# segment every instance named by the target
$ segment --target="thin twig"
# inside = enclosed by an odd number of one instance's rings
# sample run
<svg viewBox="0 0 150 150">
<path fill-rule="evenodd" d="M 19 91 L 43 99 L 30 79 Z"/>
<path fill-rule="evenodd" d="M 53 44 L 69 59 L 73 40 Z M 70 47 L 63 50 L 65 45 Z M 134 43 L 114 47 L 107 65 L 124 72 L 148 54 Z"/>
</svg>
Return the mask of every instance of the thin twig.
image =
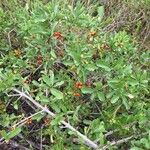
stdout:
<svg viewBox="0 0 150 150">
<path fill-rule="evenodd" d="M 32 102 L 27 101 L 23 101 L 26 103 L 34 110 L 36 110 L 35 106 L 32 104 L 30 103 Z M 22 100 L 24 100 L 23 97 Z"/>
<path fill-rule="evenodd" d="M 44 112 L 44 110 L 40 110 L 42 111 L 37 112 L 30 116 L 26 118 L 15 124 L 10 127 L 10 128 L 14 128 L 23 126 L 29 118 L 31 118 L 35 116 L 40 113 Z M 2 141 L 5 142 L 5 140 L 2 136 L 2 138 L 0 138 L 0 142 L 2 142 Z M 2 144 L 4 143 L 0 143 Z"/>
<path fill-rule="evenodd" d="M 42 143 L 43 139 L 42 134 L 43 126 L 42 125 L 41 130 L 40 143 L 40 150 L 44 149 L 43 148 L 43 144 Z"/>
<path fill-rule="evenodd" d="M 13 125 L 12 127 L 16 127 L 14 128 L 19 127 L 20 127 L 25 124 L 27 120 L 37 115 L 38 114 L 40 114 L 44 112 L 43 110 L 40 111 L 33 114 L 28 117 L 27 117 L 19 122 Z"/>
<path fill-rule="evenodd" d="M 100 150 L 105 150 L 109 148 L 110 146 L 114 146 L 115 144 L 115 146 L 119 145 L 123 143 L 125 143 L 134 138 L 137 138 L 148 134 L 148 132 L 143 133 L 138 135 L 133 135 L 129 137 L 121 139 L 117 141 L 113 141 L 110 143 L 106 145 L 99 149 Z"/>
<path fill-rule="evenodd" d="M 106 138 L 111 135 L 121 130 L 119 129 L 113 129 L 115 130 L 111 130 L 104 134 L 105 139 Z M 136 124 L 136 121 L 135 121 L 131 123 L 123 126 L 121 129 L 131 128 L 132 126 Z M 98 143 L 99 139 L 97 139 L 93 142 Z"/>
<path fill-rule="evenodd" d="M 73 127 L 68 123 L 64 121 L 61 121 L 62 124 L 67 128 L 71 130 L 75 133 L 81 138 L 83 138 L 81 139 L 85 142 L 83 143 L 90 147 L 96 149 L 98 148 L 98 145 L 96 144 L 88 138 Z M 27 98 L 29 100 L 35 105 L 39 108 L 48 113 L 50 116 L 55 117 L 56 115 L 47 108 L 42 106 L 42 105 L 35 101 L 32 97 L 27 95 L 23 92 L 20 91 L 16 89 L 13 89 L 13 91 L 14 91 L 19 94 L 20 94 L 20 96 Z"/>
<path fill-rule="evenodd" d="M 39 143 L 37 146 L 37 143 L 35 143 L 29 140 L 26 140 L 27 143 L 33 147 L 39 150 L 40 150 Z"/>
<path fill-rule="evenodd" d="M 9 31 L 7 37 L 8 35 L 8 40 L 10 48 L 12 47 L 10 34 L 12 34 L 10 33 L 16 29 L 13 29 Z"/>
<path fill-rule="evenodd" d="M 31 118 L 39 114 L 44 112 L 44 110 L 42 110 L 33 114 L 28 117 L 27 117 L 19 122 L 11 126 L 10 128 L 14 128 L 23 126 L 29 118 Z M 5 143 L 5 139 L 2 137 L 0 140 L 1 144 L 0 142 L 0 145 L 4 143 Z M 2 143 L 2 141 L 3 141 L 3 142 Z"/>
</svg>

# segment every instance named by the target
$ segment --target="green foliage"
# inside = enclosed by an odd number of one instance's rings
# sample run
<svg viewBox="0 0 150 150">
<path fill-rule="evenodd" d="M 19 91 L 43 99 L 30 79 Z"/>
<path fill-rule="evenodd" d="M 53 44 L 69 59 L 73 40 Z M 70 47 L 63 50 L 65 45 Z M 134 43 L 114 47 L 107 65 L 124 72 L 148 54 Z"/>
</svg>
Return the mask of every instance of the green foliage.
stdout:
<svg viewBox="0 0 150 150">
<path fill-rule="evenodd" d="M 149 133 L 148 137 L 142 138 L 140 140 L 136 140 L 132 141 L 133 148 L 132 146 L 131 150 L 136 150 L 143 149 L 141 150 L 146 149 L 150 149 L 150 135 Z"/>
<path fill-rule="evenodd" d="M 105 11 L 104 6 L 91 4 L 98 14 L 93 16 L 93 7 L 87 7 L 81 3 L 77 3 L 73 8 L 68 1 L 57 0 L 59 1 L 51 1 L 45 4 L 40 1 L 33 1 L 29 4 L 25 2 L 25 7 L 13 0 L 8 6 L 12 6 L 10 11 L 2 7 L 0 10 L 0 18 L 1 16 L 0 29 L 1 33 L 0 38 L 0 98 L 0 121 L 0 128 L 1 132 L 0 136 L 6 140 L 10 140 L 20 134 L 23 136 L 32 138 L 39 143 L 41 135 L 41 129 L 45 149 L 52 149 L 56 150 L 67 149 L 76 150 L 78 149 L 85 150 L 90 148 L 83 146 L 80 141 L 76 141 L 75 135 L 60 125 L 60 121 L 64 120 L 68 122 L 80 131 L 92 139 L 97 141 L 101 147 L 114 140 L 142 133 L 148 132 L 150 128 L 149 123 L 150 112 L 149 93 L 149 75 L 148 71 L 149 63 L 149 51 L 139 51 L 140 46 L 133 35 L 124 30 L 116 32 L 110 33 L 103 32 L 102 28 Z M 20 89 L 24 89 L 30 93 L 32 97 L 38 101 L 41 105 L 46 106 L 58 115 L 53 119 L 48 116 L 49 121 L 48 125 L 44 124 L 45 114 L 41 114 L 35 119 L 31 125 L 23 124 L 22 128 L 18 127 L 14 131 L 9 131 L 12 125 L 22 120 L 26 116 L 31 115 L 37 109 L 33 109 L 30 103 L 25 104 L 24 99 L 17 99 L 18 97 L 14 96 L 10 99 L 9 95 L 13 94 L 12 89 L 14 87 Z M 127 142 L 129 147 L 133 150 L 144 149 L 150 149 L 149 135 L 133 140 Z M 118 130 L 108 137 L 104 135 L 111 130 Z M 81 89 L 75 85 L 79 80 L 82 84 Z M 32 125 L 35 125 L 38 129 L 32 131 Z M 119 149 L 123 149 L 125 144 L 121 144 Z M 25 141 L 22 138 L 22 145 Z M 29 145 L 34 149 L 34 146 Z"/>
<path fill-rule="evenodd" d="M 14 129 L 16 130 L 11 131 L 7 134 L 5 130 L 2 130 L 1 132 L 2 137 L 3 136 L 5 140 L 8 140 L 14 137 L 21 132 L 21 129 L 19 128 Z"/>
</svg>

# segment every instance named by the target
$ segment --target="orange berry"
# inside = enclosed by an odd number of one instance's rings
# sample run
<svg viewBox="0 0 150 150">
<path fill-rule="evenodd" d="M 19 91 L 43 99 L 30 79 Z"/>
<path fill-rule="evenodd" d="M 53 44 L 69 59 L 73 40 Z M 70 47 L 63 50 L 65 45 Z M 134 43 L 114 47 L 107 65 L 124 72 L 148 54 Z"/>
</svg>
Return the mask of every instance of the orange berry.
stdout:
<svg viewBox="0 0 150 150">
<path fill-rule="evenodd" d="M 57 39 L 61 39 L 62 37 L 62 36 L 61 32 L 54 32 L 54 37 Z"/>
<path fill-rule="evenodd" d="M 78 82 L 75 83 L 75 87 L 79 89 L 81 89 L 83 87 L 83 83 L 78 81 Z"/>
<path fill-rule="evenodd" d="M 91 31 L 90 34 L 90 36 L 95 36 L 96 35 L 96 31 Z"/>
<path fill-rule="evenodd" d="M 40 65 L 43 63 L 43 57 L 40 55 L 38 55 L 37 58 L 37 64 Z"/>
<path fill-rule="evenodd" d="M 73 94 L 74 96 L 79 97 L 81 96 L 81 94 L 77 92 Z"/>
<path fill-rule="evenodd" d="M 45 118 L 44 121 L 44 125 L 48 125 L 50 123 L 50 119 L 49 118 Z"/>
<path fill-rule="evenodd" d="M 28 118 L 26 121 L 27 126 L 28 125 L 32 124 L 32 118 Z"/>
</svg>

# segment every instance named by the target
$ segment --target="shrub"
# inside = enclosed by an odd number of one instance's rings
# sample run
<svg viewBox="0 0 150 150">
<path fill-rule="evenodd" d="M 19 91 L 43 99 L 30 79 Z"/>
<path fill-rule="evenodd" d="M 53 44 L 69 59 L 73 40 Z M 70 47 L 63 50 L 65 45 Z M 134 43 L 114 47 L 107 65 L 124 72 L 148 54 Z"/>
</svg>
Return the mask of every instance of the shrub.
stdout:
<svg viewBox="0 0 150 150">
<path fill-rule="evenodd" d="M 13 1 L 15 5 L 9 4 L 11 10 L 7 10 L 3 8 L 0 10 L 1 20 L 1 37 L 0 80 L 0 119 L 1 141 L 9 141 L 13 145 L 14 141 L 18 143 L 18 147 L 21 145 L 28 148 L 35 149 L 41 145 L 44 149 L 89 149 L 89 147 L 84 145 L 84 138 L 78 140 L 75 135 L 72 127 L 67 128 L 64 124 L 68 123 L 75 127 L 77 130 L 96 142 L 100 149 L 105 149 L 109 148 L 118 149 L 124 149 L 126 148 L 137 149 L 144 146 L 148 149 L 149 131 L 149 95 L 148 87 L 149 77 L 148 70 L 149 52 L 144 52 L 137 51 L 140 47 L 133 35 L 129 34 L 126 30 L 110 33 L 104 32 L 103 27 L 104 7 L 97 4 L 92 6 L 97 10 L 97 15 L 92 16 L 93 8 L 88 6 L 88 10 L 85 5 L 78 3 L 73 7 L 66 1 L 51 1 L 45 4 L 38 1 L 28 3 L 23 7 L 15 1 Z M 22 93 L 17 93 L 19 89 Z"/>
</svg>

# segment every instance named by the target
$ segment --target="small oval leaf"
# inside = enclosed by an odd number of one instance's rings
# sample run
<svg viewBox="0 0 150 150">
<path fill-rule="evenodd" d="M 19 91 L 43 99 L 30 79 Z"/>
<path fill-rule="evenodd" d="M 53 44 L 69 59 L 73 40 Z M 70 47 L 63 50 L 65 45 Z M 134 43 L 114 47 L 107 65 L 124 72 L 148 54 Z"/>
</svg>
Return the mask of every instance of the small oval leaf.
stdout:
<svg viewBox="0 0 150 150">
<path fill-rule="evenodd" d="M 100 92 L 97 93 L 97 94 L 100 101 L 105 101 L 105 97 L 104 93 Z"/>
<path fill-rule="evenodd" d="M 50 89 L 52 90 L 50 90 L 52 94 L 53 95 L 58 99 L 63 99 L 63 93 L 60 91 L 56 89 L 52 88 Z"/>
<path fill-rule="evenodd" d="M 117 102 L 119 100 L 119 96 L 115 95 L 114 95 L 111 100 L 111 104 L 112 102 L 113 104 Z"/>
</svg>

